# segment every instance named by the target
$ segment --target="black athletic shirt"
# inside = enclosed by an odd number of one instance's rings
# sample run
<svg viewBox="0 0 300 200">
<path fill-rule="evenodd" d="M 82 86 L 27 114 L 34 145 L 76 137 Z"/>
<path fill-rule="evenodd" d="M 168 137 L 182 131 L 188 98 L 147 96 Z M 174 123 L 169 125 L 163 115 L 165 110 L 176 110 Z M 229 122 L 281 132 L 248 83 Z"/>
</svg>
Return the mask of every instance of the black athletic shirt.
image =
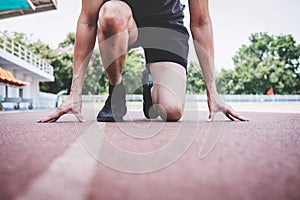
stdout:
<svg viewBox="0 0 300 200">
<path fill-rule="evenodd" d="M 184 17 L 183 13 L 184 7 L 185 6 L 180 3 L 180 0 L 122 0 L 125 2 L 130 6 L 133 12 L 135 17 L 153 17 L 162 19 L 166 20 L 170 20 L 179 19 Z"/>
<path fill-rule="evenodd" d="M 120 0 L 125 2 L 131 7 L 133 14 L 133 16 L 137 19 L 145 18 L 148 19 L 150 18 L 159 20 L 168 21 L 176 21 L 176 23 L 183 23 L 184 13 L 183 13 L 185 6 L 181 4 L 180 0 Z M 104 0 L 104 2 L 110 1 L 108 0 Z"/>
</svg>

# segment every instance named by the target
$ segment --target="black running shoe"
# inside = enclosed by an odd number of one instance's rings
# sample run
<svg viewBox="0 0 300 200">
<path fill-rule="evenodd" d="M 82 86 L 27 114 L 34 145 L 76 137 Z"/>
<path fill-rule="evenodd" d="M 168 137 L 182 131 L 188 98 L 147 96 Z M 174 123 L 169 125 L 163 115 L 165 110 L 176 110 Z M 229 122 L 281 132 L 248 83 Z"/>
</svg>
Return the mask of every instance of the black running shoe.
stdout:
<svg viewBox="0 0 300 200">
<path fill-rule="evenodd" d="M 113 86 L 109 84 L 109 95 L 105 102 L 105 103 L 104 107 L 100 110 L 97 116 L 97 121 L 102 122 L 108 122 L 123 121 L 123 118 L 127 111 L 126 102 L 126 94 L 124 86 L 122 82 L 119 85 Z"/>
<path fill-rule="evenodd" d="M 158 111 L 153 107 L 152 99 L 151 94 L 151 89 L 153 86 L 153 82 L 152 77 L 148 69 L 147 69 L 142 72 L 143 96 L 143 111 L 146 118 L 151 119 L 157 118 L 159 115 Z"/>
</svg>

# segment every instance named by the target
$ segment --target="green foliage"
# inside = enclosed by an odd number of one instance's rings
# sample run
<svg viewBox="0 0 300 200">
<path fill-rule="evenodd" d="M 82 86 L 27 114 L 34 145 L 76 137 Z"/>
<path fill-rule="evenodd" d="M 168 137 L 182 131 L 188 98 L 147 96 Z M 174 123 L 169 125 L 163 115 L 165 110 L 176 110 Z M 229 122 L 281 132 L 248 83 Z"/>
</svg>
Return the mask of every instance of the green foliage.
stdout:
<svg viewBox="0 0 300 200">
<path fill-rule="evenodd" d="M 266 94 L 267 90 L 273 86 L 275 93 L 280 94 L 300 94 L 300 76 L 299 72 L 300 54 L 300 45 L 296 45 L 294 38 L 290 35 L 270 36 L 266 33 L 255 33 L 250 36 L 250 45 L 243 45 L 233 57 L 235 68 L 234 70 L 222 70 L 220 75 L 217 79 L 217 85 L 220 92 L 226 94 Z"/>
<path fill-rule="evenodd" d="M 70 47 L 68 46 L 74 47 L 75 43 L 75 40 L 76 36 L 74 32 L 70 32 L 69 34 L 68 32 L 66 39 L 59 44 L 59 47 L 63 48 L 66 47 Z"/>
<path fill-rule="evenodd" d="M 10 33 L 6 31 L 3 33 L 8 36 L 10 38 L 14 39 L 14 41 L 24 46 L 25 46 L 30 43 L 32 43 L 31 39 L 30 41 L 30 36 L 27 36 L 25 33 L 13 32 Z"/>
<path fill-rule="evenodd" d="M 40 57 L 46 61 L 54 67 L 54 72 L 55 82 L 40 82 L 40 90 L 44 92 L 57 93 L 62 90 L 67 89 L 67 91 L 70 87 L 72 79 L 73 58 L 73 54 L 61 48 L 57 49 L 53 49 L 48 46 L 50 45 L 45 44 L 40 41 L 32 42 L 26 34 L 22 33 L 17 33 L 15 32 L 9 35 L 17 42 L 23 45 L 28 48 L 31 52 Z"/>
<path fill-rule="evenodd" d="M 127 54 L 127 55 L 124 66 L 123 73 L 123 78 L 127 93 L 128 94 L 141 94 L 142 92 L 142 88 L 141 75 L 146 66 L 145 62 L 144 53 L 140 51 L 132 50 L 130 50 Z"/>
<path fill-rule="evenodd" d="M 69 90 L 72 82 L 73 58 L 73 53 L 75 41 L 75 33 L 69 33 L 64 41 L 62 41 L 57 49 L 50 48 L 49 45 L 45 44 L 40 41 L 32 42 L 27 35 L 20 33 L 13 33 L 11 37 L 21 44 L 27 47 L 32 52 L 45 60 L 54 67 L 55 82 L 40 82 L 40 90 L 44 92 L 57 93 L 62 90 Z M 123 80 L 128 94 L 142 94 L 142 87 L 141 76 L 142 72 L 145 68 L 145 62 L 144 53 L 139 50 L 130 50 L 127 54 L 123 71 Z M 93 95 L 108 93 L 108 81 L 101 60 L 99 50 L 95 50 L 92 55 L 86 74 L 82 93 L 88 95 Z M 205 86 L 202 74 L 199 65 L 193 62 L 192 62 L 188 68 L 187 79 L 187 93 L 205 93 Z"/>
<path fill-rule="evenodd" d="M 131 50 L 127 54 L 123 71 L 123 81 L 128 94 L 141 94 L 142 92 L 141 74 L 145 67 L 144 55 L 142 52 Z M 101 60 L 100 54 L 98 50 L 94 50 L 91 60 L 88 67 L 84 83 L 83 90 L 83 94 L 103 94 L 108 92 L 108 82 Z"/>
<path fill-rule="evenodd" d="M 53 82 L 41 82 L 40 85 L 40 90 L 44 92 L 57 93 L 62 90 L 69 90 L 71 85 L 72 80 L 73 60 L 73 54 L 66 51 L 60 50 L 62 49 L 57 49 L 53 50 L 47 45 L 40 42 L 36 42 L 29 45 L 30 50 L 37 55 L 44 59 L 51 65 L 54 67 L 54 73 L 55 81 Z"/>
<path fill-rule="evenodd" d="M 300 45 L 298 45 L 291 35 L 270 36 L 266 33 L 256 33 L 249 37 L 250 45 L 243 45 L 233 57 L 235 67 L 234 70 L 227 70 L 223 69 L 216 80 L 219 92 L 225 94 L 265 94 L 270 87 L 274 88 L 275 93 L 280 94 L 300 94 L 300 76 L 299 71 L 300 59 Z M 62 90 L 69 90 L 72 81 L 73 59 L 73 52 L 75 41 L 75 33 L 69 33 L 64 41 L 62 41 L 57 49 L 53 49 L 40 41 L 32 42 L 28 36 L 22 33 L 11 33 L 9 36 L 19 43 L 25 46 L 31 51 L 47 61 L 54 67 L 55 82 L 46 82 L 40 83 L 40 90 L 45 92 L 56 93 Z M 132 51 L 128 51 L 123 72 L 123 78 L 126 88 L 128 94 L 142 94 L 141 74 L 145 67 L 144 54 L 140 51 Z M 108 83 L 101 60 L 100 52 L 96 49 L 92 55 L 87 71 L 83 87 L 83 94 L 100 94 L 107 93 L 108 89 Z M 187 73 L 187 93 L 205 93 L 205 83 L 199 65 L 192 61 L 189 65 Z"/>
<path fill-rule="evenodd" d="M 68 93 L 71 85 L 72 80 L 73 62 L 73 55 L 66 52 L 64 52 L 54 51 L 52 56 L 46 60 L 54 67 L 54 73 L 55 81 L 53 82 L 46 82 L 40 83 L 40 90 L 45 92 L 56 93 L 57 93 L 62 90 L 68 90 Z"/>
<path fill-rule="evenodd" d="M 95 50 L 92 55 L 91 60 L 87 69 L 87 70 L 83 87 L 83 94 L 94 95 L 105 93 L 107 93 L 108 89 L 108 81 L 105 74 L 104 68 L 101 62 L 100 54 L 98 50 Z"/>
<path fill-rule="evenodd" d="M 200 66 L 195 62 L 191 62 L 188 67 L 187 74 L 187 86 L 186 84 L 187 89 L 187 93 L 192 94 L 198 94 L 205 93 L 205 84 L 201 69 L 200 70 Z"/>
</svg>

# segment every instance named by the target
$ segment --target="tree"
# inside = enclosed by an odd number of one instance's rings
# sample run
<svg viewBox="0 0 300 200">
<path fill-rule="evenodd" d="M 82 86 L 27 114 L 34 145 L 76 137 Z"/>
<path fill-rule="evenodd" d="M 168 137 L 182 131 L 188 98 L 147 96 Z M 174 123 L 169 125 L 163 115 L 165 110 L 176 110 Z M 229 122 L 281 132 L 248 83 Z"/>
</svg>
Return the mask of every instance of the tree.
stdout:
<svg viewBox="0 0 300 200">
<path fill-rule="evenodd" d="M 66 47 L 74 47 L 75 43 L 76 34 L 73 32 L 69 32 L 66 37 L 66 39 L 59 44 L 59 47 L 63 48 Z"/>
<path fill-rule="evenodd" d="M 62 90 L 68 90 L 68 93 L 70 88 L 72 80 L 73 60 L 73 53 L 71 53 L 62 49 L 58 48 L 59 49 L 52 49 L 46 44 L 41 43 L 43 42 L 37 41 L 39 42 L 35 42 L 28 45 L 29 49 L 35 54 L 46 60 L 49 64 L 53 66 L 53 71 L 55 79 L 54 82 L 40 82 L 40 90 L 44 92 L 57 93 Z"/>
<path fill-rule="evenodd" d="M 40 90 L 45 92 L 56 93 L 62 90 L 66 90 L 69 92 L 72 81 L 73 63 L 73 52 L 75 40 L 75 33 L 69 33 L 64 41 L 60 43 L 58 49 L 51 49 L 48 45 L 41 42 L 40 41 L 29 44 L 28 46 L 31 51 L 47 61 L 51 65 L 53 66 L 54 70 L 54 75 L 55 79 L 54 82 L 40 82 Z"/>
<path fill-rule="evenodd" d="M 190 63 L 187 69 L 187 93 L 193 93 L 197 94 L 201 93 L 205 93 L 205 84 L 204 79 L 202 73 L 200 69 L 200 66 L 195 62 L 190 62 Z"/>
<path fill-rule="evenodd" d="M 40 82 L 40 90 L 46 92 L 56 93 L 63 89 L 67 89 L 71 86 L 72 72 L 72 67 L 73 55 L 67 52 L 60 49 L 53 49 L 49 47 L 50 46 L 40 41 L 33 42 L 30 37 L 23 33 L 14 32 L 10 33 L 4 33 L 16 42 L 24 46 L 33 53 L 46 61 L 54 67 L 54 72 L 55 82 Z"/>
<path fill-rule="evenodd" d="M 126 90 L 128 94 L 141 94 L 142 92 L 142 84 L 141 80 L 142 76 L 142 72 L 146 69 L 145 59 L 143 51 L 135 50 L 130 50 L 127 54 L 126 60 L 125 61 L 123 73 L 122 73 L 125 86 Z"/>
<path fill-rule="evenodd" d="M 233 57 L 235 67 L 234 70 L 222 70 L 220 75 L 217 80 L 218 89 L 223 93 L 232 94 L 266 94 L 269 88 L 274 88 L 276 94 L 300 94 L 300 76 L 299 71 L 300 59 L 300 45 L 297 45 L 293 37 L 290 35 L 270 36 L 266 33 L 256 33 L 249 36 L 250 44 L 248 45 L 243 45 Z"/>
<path fill-rule="evenodd" d="M 101 61 L 99 50 L 94 50 L 94 51 L 92 55 L 91 60 L 87 69 L 83 87 L 83 94 L 90 95 L 95 95 L 100 94 L 107 93 L 108 89 L 108 81 L 105 74 L 104 68 Z"/>
</svg>

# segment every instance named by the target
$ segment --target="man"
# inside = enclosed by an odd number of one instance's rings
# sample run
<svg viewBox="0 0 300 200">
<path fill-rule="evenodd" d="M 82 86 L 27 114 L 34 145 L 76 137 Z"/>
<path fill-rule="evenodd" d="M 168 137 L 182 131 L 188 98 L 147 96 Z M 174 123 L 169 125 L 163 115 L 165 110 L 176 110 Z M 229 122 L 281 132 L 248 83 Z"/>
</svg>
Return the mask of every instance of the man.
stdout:
<svg viewBox="0 0 300 200">
<path fill-rule="evenodd" d="M 62 114 L 73 113 L 80 121 L 84 121 L 81 111 L 81 96 L 84 77 L 97 36 L 102 60 L 109 83 L 109 96 L 97 117 L 97 121 L 121 121 L 126 113 L 125 91 L 122 80 L 122 71 L 126 54 L 129 48 L 140 45 L 144 48 L 148 71 L 143 72 L 143 83 L 144 113 L 147 118 L 156 118 L 159 114 L 164 121 L 176 121 L 180 119 L 183 113 L 186 78 L 186 70 L 188 50 L 188 33 L 183 24 L 183 11 L 184 7 L 179 0 L 98 0 L 82 0 L 82 9 L 78 20 L 74 53 L 74 65 L 72 85 L 70 94 L 62 105 L 51 115 L 37 122 L 55 122 Z M 213 60 L 214 55 L 212 27 L 207 0 L 189 0 L 190 18 L 190 26 L 197 54 L 205 81 L 208 100 L 209 114 L 208 121 L 212 121 L 216 112 L 222 112 L 230 119 L 235 118 L 244 121 L 248 120 L 234 112 L 232 108 L 220 99 L 215 85 Z M 160 42 L 165 43 L 160 46 Z"/>
</svg>

